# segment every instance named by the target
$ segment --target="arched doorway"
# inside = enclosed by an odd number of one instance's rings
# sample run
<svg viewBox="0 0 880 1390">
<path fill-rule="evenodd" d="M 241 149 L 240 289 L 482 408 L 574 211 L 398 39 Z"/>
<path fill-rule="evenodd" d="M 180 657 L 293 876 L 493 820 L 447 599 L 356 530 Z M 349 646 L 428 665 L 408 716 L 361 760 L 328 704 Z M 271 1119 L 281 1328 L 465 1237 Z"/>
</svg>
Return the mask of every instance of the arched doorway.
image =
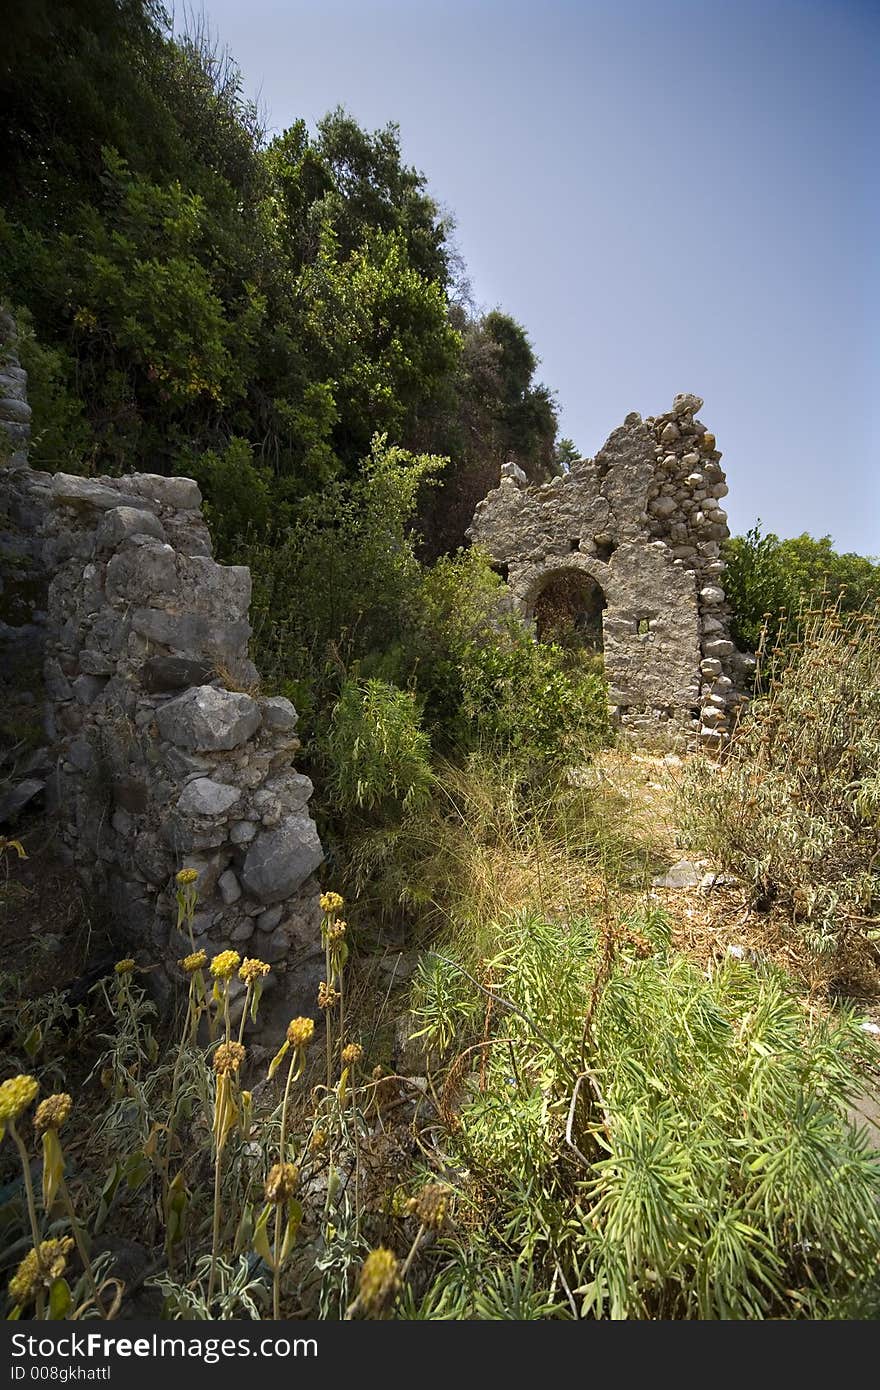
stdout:
<svg viewBox="0 0 880 1390">
<path fill-rule="evenodd" d="M 532 609 L 538 641 L 557 644 L 567 650 L 601 654 L 603 650 L 603 612 L 606 606 L 605 596 L 599 584 L 583 570 L 573 568 L 553 572 L 540 587 Z"/>
</svg>

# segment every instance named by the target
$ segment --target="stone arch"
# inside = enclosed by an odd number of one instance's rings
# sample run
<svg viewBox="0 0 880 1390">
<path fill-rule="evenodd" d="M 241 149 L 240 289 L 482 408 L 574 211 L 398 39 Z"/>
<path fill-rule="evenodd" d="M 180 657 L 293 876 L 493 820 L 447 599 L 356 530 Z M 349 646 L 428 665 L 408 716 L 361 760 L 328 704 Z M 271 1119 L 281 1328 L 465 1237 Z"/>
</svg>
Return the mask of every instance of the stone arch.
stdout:
<svg viewBox="0 0 880 1390">
<path fill-rule="evenodd" d="M 595 572 L 606 567 L 588 565 L 579 555 L 577 560 L 545 566 L 533 577 L 523 598 L 522 606 L 525 616 L 533 622 L 538 640 L 551 640 L 599 653 L 604 651 L 603 615 L 608 605 L 607 586 Z"/>
</svg>

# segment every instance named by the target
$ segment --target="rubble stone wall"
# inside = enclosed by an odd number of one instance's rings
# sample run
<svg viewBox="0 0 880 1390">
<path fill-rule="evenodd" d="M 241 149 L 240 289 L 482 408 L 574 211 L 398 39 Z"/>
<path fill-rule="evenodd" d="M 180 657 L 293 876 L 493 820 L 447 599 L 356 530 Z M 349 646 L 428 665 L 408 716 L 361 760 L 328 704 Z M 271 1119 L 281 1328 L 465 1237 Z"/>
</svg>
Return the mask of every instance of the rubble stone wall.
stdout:
<svg viewBox="0 0 880 1390">
<path fill-rule="evenodd" d="M 568 475 L 543 485 L 529 485 L 516 465 L 504 465 L 500 484 L 477 508 L 469 534 L 506 576 L 515 605 L 530 620 L 543 589 L 562 574 L 585 575 L 600 587 L 605 603 L 602 621 L 603 649 L 611 703 L 623 726 L 642 736 L 663 735 L 716 750 L 726 737 L 752 658 L 737 651 L 730 635 L 731 612 L 723 588 L 720 543 L 730 534 L 721 501 L 728 491 L 715 438 L 695 416 L 704 403 L 695 395 L 677 395 L 671 411 L 654 419 L 631 413 L 594 458 L 573 463 Z"/>
<path fill-rule="evenodd" d="M 194 480 L 137 474 L 117 479 L 42 474 L 27 467 L 23 412 L 12 437 L 0 399 L 0 429 L 16 448 L 3 469 L 8 541 L 28 540 L 28 567 L 42 576 L 45 608 L 2 634 L 7 648 L 38 650 L 43 662 L 47 754 L 39 783 L 58 819 L 61 841 L 91 893 L 109 906 L 120 948 L 145 963 L 160 965 L 154 981 L 168 990 L 190 941 L 176 930 L 175 873 L 185 867 L 198 871 L 195 943 L 211 953 L 230 947 L 272 963 L 266 985 L 292 1013 L 313 1011 L 321 962 L 317 879 L 324 853 L 308 805 L 313 785 L 294 769 L 297 715 L 288 699 L 259 695 L 258 675 L 248 656 L 251 579 L 248 569 L 215 562 Z M 0 366 L 24 402 L 25 378 L 9 341 Z"/>
</svg>

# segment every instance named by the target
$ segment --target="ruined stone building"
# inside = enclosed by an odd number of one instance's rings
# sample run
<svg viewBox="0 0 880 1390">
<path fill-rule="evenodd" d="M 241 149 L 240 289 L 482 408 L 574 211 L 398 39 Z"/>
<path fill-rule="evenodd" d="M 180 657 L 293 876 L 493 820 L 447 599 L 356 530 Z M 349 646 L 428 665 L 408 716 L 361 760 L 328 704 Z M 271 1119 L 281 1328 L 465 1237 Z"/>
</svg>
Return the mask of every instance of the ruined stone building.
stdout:
<svg viewBox="0 0 880 1390">
<path fill-rule="evenodd" d="M 500 484 L 477 508 L 469 534 L 508 582 L 513 604 L 542 637 L 545 615 L 562 605 L 575 615 L 583 633 L 603 652 L 611 704 L 622 726 L 644 737 L 662 732 L 677 742 L 717 749 L 725 737 L 751 658 L 737 651 L 730 635 L 730 609 L 725 598 L 720 542 L 730 535 L 721 502 L 728 491 L 715 438 L 695 416 L 704 403 L 693 394 L 676 395 L 671 412 L 652 419 L 631 413 L 594 457 L 573 464 L 568 475 L 542 485 L 530 485 L 516 465 L 505 465 Z"/>
<path fill-rule="evenodd" d="M 56 814 L 60 845 L 95 899 L 109 906 L 121 947 L 159 968 L 152 981 L 167 992 L 180 980 L 176 961 L 191 945 L 176 927 L 175 872 L 187 866 L 198 874 L 197 946 L 253 953 L 274 965 L 268 984 L 283 1015 L 311 1011 L 321 967 L 317 871 L 324 855 L 309 808 L 312 784 L 295 769 L 297 714 L 287 699 L 262 697 L 248 653 L 250 572 L 215 562 L 195 481 L 147 474 L 99 479 L 35 472 L 27 461 L 31 414 L 12 321 L 0 310 L 0 558 L 3 562 L 0 681 L 8 721 L 42 708 L 43 746 L 18 755 L 0 805 L 0 823 L 41 795 Z M 624 728 L 715 748 L 722 742 L 748 661 L 731 642 L 718 544 L 729 534 L 720 502 L 727 490 L 713 436 L 694 417 L 702 402 L 684 394 L 657 420 L 631 414 L 595 457 L 574 464 L 568 476 L 536 487 L 512 464 L 474 516 L 471 535 L 507 579 L 512 600 L 542 637 L 553 604 L 567 606 L 604 659 L 614 707 Z"/>
</svg>

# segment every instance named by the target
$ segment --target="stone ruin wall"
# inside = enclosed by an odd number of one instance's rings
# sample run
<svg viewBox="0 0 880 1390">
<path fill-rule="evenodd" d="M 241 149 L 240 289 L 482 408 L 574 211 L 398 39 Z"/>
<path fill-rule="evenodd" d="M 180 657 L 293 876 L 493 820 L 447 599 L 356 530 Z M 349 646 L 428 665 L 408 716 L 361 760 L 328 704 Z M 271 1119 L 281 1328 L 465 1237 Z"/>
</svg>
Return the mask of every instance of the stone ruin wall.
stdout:
<svg viewBox="0 0 880 1390">
<path fill-rule="evenodd" d="M 506 577 L 515 607 L 530 620 L 543 590 L 557 576 L 580 573 L 598 585 L 605 602 L 602 624 L 604 657 L 612 707 L 623 727 L 644 738 L 661 734 L 679 744 L 717 751 L 728 735 L 753 658 L 737 651 L 730 635 L 731 613 L 723 588 L 720 542 L 728 537 L 727 517 L 721 503 L 728 491 L 715 438 L 695 416 L 704 403 L 696 395 L 677 395 L 670 412 L 652 419 L 631 413 L 594 458 L 574 462 L 568 475 L 543 485 L 529 485 L 516 465 L 504 465 L 500 486 L 478 505 L 469 533 Z"/>
<path fill-rule="evenodd" d="M 140 474 L 102 480 L 39 473 L 27 467 L 28 415 L 26 383 L 11 340 L 0 358 L 0 429 L 12 451 L 3 469 L 2 548 L 13 591 L 24 583 L 25 603 L 7 593 L 1 635 L 7 674 L 42 656 L 47 747 L 31 757 L 5 811 L 7 816 L 41 791 L 57 817 L 61 844 L 92 895 L 109 907 L 120 949 L 159 969 L 147 977 L 167 996 L 179 974 L 174 964 L 191 946 L 176 930 L 175 872 L 185 866 L 197 870 L 199 899 L 194 925 L 196 945 L 212 953 L 230 947 L 272 963 L 262 1021 L 271 1016 L 313 1012 L 321 963 L 317 871 L 324 855 L 308 805 L 313 785 L 294 769 L 296 713 L 288 699 L 260 697 L 256 670 L 248 658 L 250 572 L 213 561 L 198 488 L 193 480 Z"/>
</svg>

